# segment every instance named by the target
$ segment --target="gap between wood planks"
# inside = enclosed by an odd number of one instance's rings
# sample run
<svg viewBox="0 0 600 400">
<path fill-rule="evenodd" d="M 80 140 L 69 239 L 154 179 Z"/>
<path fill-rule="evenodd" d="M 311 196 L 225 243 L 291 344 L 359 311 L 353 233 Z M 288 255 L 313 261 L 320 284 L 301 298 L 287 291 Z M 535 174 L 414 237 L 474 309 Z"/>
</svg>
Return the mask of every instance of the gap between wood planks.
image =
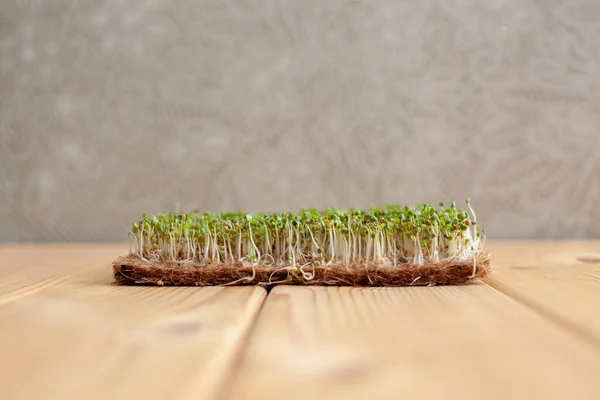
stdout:
<svg viewBox="0 0 600 400">
<path fill-rule="evenodd" d="M 524 296 L 518 294 L 513 291 L 507 286 L 498 282 L 491 282 L 487 281 L 482 283 L 483 284 L 516 302 L 519 303 L 535 312 L 554 325 L 569 332 L 576 337 L 597 348 L 600 349 L 600 340 L 590 331 L 573 323 L 559 314 L 550 310 L 539 303 Z"/>
<path fill-rule="evenodd" d="M 77 244 L 47 244 L 39 245 L 20 244 L 16 245 L 0 245 L 0 305 L 14 301 L 52 287 L 68 279 L 102 267 L 104 264 L 109 265 L 114 255 L 127 248 L 120 244 L 115 245 Z"/>
<path fill-rule="evenodd" d="M 492 274 L 481 282 L 531 309 L 545 318 L 595 347 L 600 347 L 600 321 L 595 317 L 600 306 L 600 240 L 580 240 L 560 241 L 551 240 L 547 241 L 507 241 L 492 243 L 489 247 L 495 262 L 492 269 Z"/>
<path fill-rule="evenodd" d="M 532 318 L 539 320 L 540 330 L 543 324 L 547 333 L 554 332 L 554 337 L 562 336 L 565 340 L 555 342 L 564 346 L 567 340 L 578 344 L 578 350 L 586 348 L 593 353 L 598 351 L 600 343 L 591 331 L 589 325 L 580 317 L 585 316 L 593 317 L 589 313 L 589 309 L 585 309 L 577 316 L 581 319 L 575 323 L 572 319 L 562 317 L 566 310 L 553 308 L 553 303 L 548 302 L 547 293 L 537 288 L 538 290 L 527 291 L 527 285 L 537 284 L 544 286 L 544 280 L 555 271 L 558 275 L 573 273 L 568 267 L 569 263 L 574 262 L 579 265 L 586 264 L 585 275 L 589 275 L 589 279 L 583 281 L 571 278 L 563 281 L 563 288 L 573 291 L 579 289 L 584 284 L 591 280 L 593 285 L 598 278 L 595 273 L 590 276 L 590 271 L 597 267 L 600 259 L 600 242 L 585 243 L 567 243 L 563 249 L 561 243 L 543 243 L 537 247 L 535 243 L 525 243 L 514 252 L 520 271 L 531 271 L 536 268 L 530 265 L 532 260 L 548 264 L 548 260 L 539 260 L 538 251 L 550 257 L 554 263 L 550 263 L 553 267 L 560 266 L 554 271 L 548 268 L 540 269 L 545 273 L 538 276 L 533 273 L 525 274 L 529 281 L 524 284 L 523 289 L 526 295 L 519 295 L 518 289 L 494 279 L 494 276 L 479 282 L 478 286 L 485 287 L 492 293 L 496 293 L 500 297 L 515 305 L 515 309 L 522 308 Z M 259 343 L 264 342 L 265 335 L 273 335 L 278 331 L 266 330 L 262 326 L 268 318 L 274 316 L 270 309 L 271 303 L 278 301 L 271 292 L 275 287 L 269 287 L 269 294 L 254 323 L 246 347 L 236 360 L 236 368 L 230 375 L 234 383 L 241 373 L 248 373 L 247 360 L 256 359 L 256 352 L 248 351 Z M 571 297 L 571 303 L 581 305 L 582 301 L 590 298 L 589 287 L 584 296 Z M 233 386 L 223 388 L 223 394 L 225 398 L 231 397 L 234 392 Z M 505 263 L 499 256 L 500 270 L 505 270 L 510 263 Z M 587 357 L 588 363 L 596 365 L 598 360 Z M 270 362 L 264 353 L 259 352 L 265 363 Z M 567 290 L 563 290 L 562 294 L 563 298 L 568 299 Z M 549 254 L 552 246 L 556 254 Z M 519 280 L 518 273 L 511 278 Z M 265 394 L 259 389 L 259 398 Z M 570 360 L 565 357 L 564 360 L 568 365 Z M 249 363 L 251 369 L 257 365 Z M 579 351 L 578 355 L 583 357 L 583 352 Z M 548 340 L 544 337 L 545 343 L 549 344 Z M 533 257 L 527 253 L 532 251 Z M 585 383 L 590 384 L 589 378 Z M 276 375 L 271 378 L 277 380 Z M 554 346 L 548 346 L 549 350 Z M 323 357 L 327 358 L 323 353 Z M 311 386 L 307 381 L 307 385 Z"/>
<path fill-rule="evenodd" d="M 162 393 L 180 393 L 182 398 L 218 398 L 217 394 L 225 384 L 229 370 L 239 356 L 266 296 L 266 290 L 256 287 L 230 288 L 156 288 L 145 286 L 117 287 L 112 280 L 111 261 L 122 247 L 92 246 L 45 245 L 0 247 L 0 318 L 7 323 L 2 333 L 4 373 L 0 380 L 0 392 L 7 396 L 42 393 L 47 397 L 54 395 L 61 398 L 68 393 L 81 392 L 82 385 L 90 387 L 89 397 L 96 398 L 102 393 L 113 393 L 116 398 L 125 394 L 144 393 L 155 398 Z M 79 370 L 76 365 L 83 365 L 93 359 L 98 361 L 75 380 L 63 378 L 66 370 L 70 376 L 76 376 Z M 208 304 L 198 304 L 192 299 L 212 297 L 211 293 L 219 295 Z M 106 365 L 118 365 L 114 373 L 106 369 Z M 42 340 L 33 340 L 40 331 L 45 331 Z M 25 343 L 27 337 L 34 345 L 31 351 Z M 161 343 L 156 336 L 164 336 L 165 343 Z M 26 385 L 33 378 L 37 385 Z M 133 343 L 125 347 L 123 341 Z M 104 324 L 101 318 L 110 318 Z M 167 381 L 174 384 L 166 387 Z"/>
<path fill-rule="evenodd" d="M 152 398 L 176 397 L 213 399 L 226 383 L 227 372 L 245 344 L 247 334 L 266 296 L 264 289 L 255 287 L 159 288 L 143 286 L 117 287 L 111 283 L 111 271 L 101 267 L 71 277 L 56 285 L 0 306 L 0 320 L 5 322 L 1 335 L 4 373 L 0 375 L 0 397 L 9 398 L 16 396 L 34 398 L 43 393 L 46 398 L 119 398 L 129 398 L 136 395 Z M 27 381 L 35 381 L 37 385 L 28 385 Z"/>
<path fill-rule="evenodd" d="M 600 393 L 600 386 L 593 373 L 600 365 L 598 350 L 579 340 L 565 330 L 555 327 L 529 308 L 485 285 L 421 288 L 361 288 L 287 287 L 283 285 L 274 291 L 264 305 L 245 349 L 240 367 L 232 373 L 231 386 L 224 388 L 225 398 L 276 399 L 284 392 L 289 398 L 307 398 L 318 393 L 326 394 L 332 398 L 363 398 L 369 393 L 389 396 L 400 393 L 405 397 L 438 398 L 443 392 L 445 398 L 480 398 L 495 386 L 503 395 L 490 398 L 507 398 L 510 393 L 523 395 L 543 392 L 551 398 L 558 398 L 572 390 L 579 394 Z"/>
</svg>

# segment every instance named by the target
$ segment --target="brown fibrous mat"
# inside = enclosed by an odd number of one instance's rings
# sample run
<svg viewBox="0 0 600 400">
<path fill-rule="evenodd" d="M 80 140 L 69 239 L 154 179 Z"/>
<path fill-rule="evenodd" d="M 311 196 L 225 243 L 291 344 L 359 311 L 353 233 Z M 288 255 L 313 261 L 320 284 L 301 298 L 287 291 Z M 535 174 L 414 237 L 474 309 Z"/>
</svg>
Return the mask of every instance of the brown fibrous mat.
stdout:
<svg viewBox="0 0 600 400">
<path fill-rule="evenodd" d="M 350 267 L 335 265 L 328 266 L 310 265 L 299 268 L 291 266 L 238 265 L 218 264 L 202 264 L 191 261 L 147 261 L 132 254 L 120 257 L 112 263 L 115 282 L 123 285 L 144 284 L 152 284 L 162 286 L 202 286 L 286 284 L 352 286 L 405 286 L 462 284 L 478 278 L 485 278 L 491 272 L 490 257 L 480 256 L 473 260 L 465 260 L 451 259 L 425 265 L 403 264 L 393 267 L 383 267 L 359 265 Z"/>
</svg>

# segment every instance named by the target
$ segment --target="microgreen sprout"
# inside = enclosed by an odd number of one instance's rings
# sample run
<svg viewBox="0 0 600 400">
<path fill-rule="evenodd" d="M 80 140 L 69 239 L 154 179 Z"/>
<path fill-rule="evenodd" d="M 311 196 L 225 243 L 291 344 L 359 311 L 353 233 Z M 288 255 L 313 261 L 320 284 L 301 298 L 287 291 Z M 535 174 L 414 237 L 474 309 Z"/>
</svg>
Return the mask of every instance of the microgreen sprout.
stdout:
<svg viewBox="0 0 600 400">
<path fill-rule="evenodd" d="M 144 213 L 139 221 L 134 222 L 129 236 L 133 246 L 131 252 L 146 261 L 179 261 L 192 260 L 201 265 L 216 264 L 239 265 L 272 265 L 296 271 L 308 276 L 310 265 L 339 265 L 349 268 L 375 266 L 385 268 L 399 267 L 403 264 L 422 265 L 455 258 L 465 260 L 473 258 L 482 252 L 485 245 L 485 230 L 480 230 L 469 198 L 466 202 L 469 212 L 459 209 L 453 201 L 448 208 L 442 202 L 436 207 L 422 203 L 415 207 L 390 205 L 363 210 L 349 209 L 303 210 L 297 213 L 282 212 L 269 214 L 227 213 L 200 213 L 196 210 L 189 213 L 176 212 L 160 214 L 150 217 Z"/>
</svg>

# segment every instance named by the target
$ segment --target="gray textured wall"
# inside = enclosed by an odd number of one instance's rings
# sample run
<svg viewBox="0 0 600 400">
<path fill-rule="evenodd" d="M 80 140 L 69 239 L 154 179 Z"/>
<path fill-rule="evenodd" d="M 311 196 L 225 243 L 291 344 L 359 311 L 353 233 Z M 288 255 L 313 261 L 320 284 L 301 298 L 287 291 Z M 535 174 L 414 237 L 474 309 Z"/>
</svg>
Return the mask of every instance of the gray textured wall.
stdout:
<svg viewBox="0 0 600 400">
<path fill-rule="evenodd" d="M 0 240 L 126 240 L 131 221 L 144 212 L 170 211 L 178 201 L 184 209 L 269 211 L 310 207 L 364 207 L 372 204 L 459 201 L 470 195 L 490 238 L 598 237 L 600 233 L 600 74 L 600 2 L 543 0 L 302 1 L 2 0 L 0 7 Z"/>
</svg>

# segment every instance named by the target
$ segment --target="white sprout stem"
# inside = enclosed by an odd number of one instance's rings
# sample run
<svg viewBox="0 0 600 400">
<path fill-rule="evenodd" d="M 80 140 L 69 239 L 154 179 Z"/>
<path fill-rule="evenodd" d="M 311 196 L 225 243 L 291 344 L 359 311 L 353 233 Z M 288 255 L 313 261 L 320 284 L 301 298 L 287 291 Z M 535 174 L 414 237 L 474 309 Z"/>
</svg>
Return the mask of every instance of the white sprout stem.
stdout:
<svg viewBox="0 0 600 400">
<path fill-rule="evenodd" d="M 143 221 L 141 225 L 140 236 L 140 255 L 143 260 L 145 260 L 144 256 L 143 239 L 144 222 Z"/>
<path fill-rule="evenodd" d="M 312 245 L 312 249 L 311 253 L 314 253 L 317 248 L 318 250 L 319 246 L 315 239 L 311 229 L 307 225 L 307 229 L 309 233 L 311 239 Z"/>
<path fill-rule="evenodd" d="M 281 214 L 273 217 L 242 215 L 219 220 L 219 215 L 197 218 L 188 216 L 148 217 L 144 214 L 141 221 L 135 223 L 129 237 L 130 253 L 147 261 L 168 260 L 192 260 L 202 263 L 234 263 L 238 262 L 278 266 L 335 265 L 349 268 L 354 266 L 401 267 L 407 263 L 421 266 L 427 263 L 436 263 L 442 260 L 456 258 L 463 260 L 479 257 L 486 242 L 485 230 L 479 230 L 476 215 L 467 199 L 468 211 L 457 210 L 454 204 L 444 211 L 430 208 L 401 211 L 391 208 L 391 214 L 375 212 L 366 216 L 360 213 L 318 214 Z"/>
<path fill-rule="evenodd" d="M 205 246 L 204 255 L 204 259 L 207 260 L 209 259 L 209 251 L 210 239 L 210 235 L 207 233 L 204 234 L 205 238 Z"/>
</svg>

